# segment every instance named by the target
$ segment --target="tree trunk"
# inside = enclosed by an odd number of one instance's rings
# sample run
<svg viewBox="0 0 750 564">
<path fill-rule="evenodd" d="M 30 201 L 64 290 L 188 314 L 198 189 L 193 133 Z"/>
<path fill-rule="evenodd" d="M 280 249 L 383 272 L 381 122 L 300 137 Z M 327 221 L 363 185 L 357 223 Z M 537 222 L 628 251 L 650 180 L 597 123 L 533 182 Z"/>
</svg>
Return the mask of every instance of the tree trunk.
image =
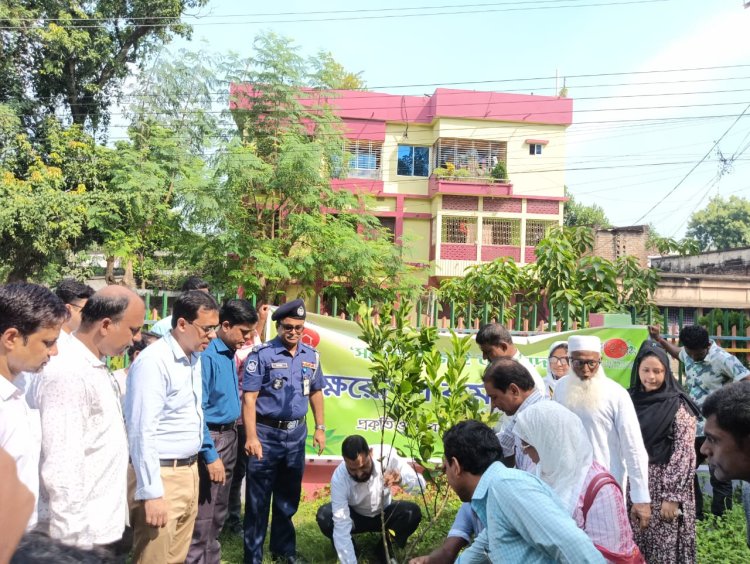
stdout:
<svg viewBox="0 0 750 564">
<path fill-rule="evenodd" d="M 117 283 L 114 276 L 114 270 L 115 256 L 107 256 L 106 259 L 107 263 L 105 273 L 105 281 L 107 285 L 112 285 Z"/>
<path fill-rule="evenodd" d="M 135 288 L 135 282 L 133 270 L 133 260 L 129 258 L 126 262 L 124 274 L 121 280 L 121 284 L 129 288 Z"/>
</svg>

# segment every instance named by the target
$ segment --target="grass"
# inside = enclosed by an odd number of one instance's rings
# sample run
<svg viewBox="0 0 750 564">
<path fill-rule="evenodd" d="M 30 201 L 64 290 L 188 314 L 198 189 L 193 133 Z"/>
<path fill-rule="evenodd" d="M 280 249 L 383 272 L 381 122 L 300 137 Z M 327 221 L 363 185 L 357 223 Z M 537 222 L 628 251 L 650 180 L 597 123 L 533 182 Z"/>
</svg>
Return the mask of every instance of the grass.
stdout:
<svg viewBox="0 0 750 564">
<path fill-rule="evenodd" d="M 697 561 L 703 564 L 729 564 L 750 562 L 750 552 L 746 544 L 746 522 L 741 500 L 736 498 L 733 509 L 720 518 L 710 516 L 697 524 Z M 299 554 L 312 564 L 336 563 L 336 556 L 330 541 L 320 532 L 315 519 L 318 508 L 331 499 L 328 495 L 312 501 L 302 502 L 294 519 L 297 535 L 297 545 Z M 445 511 L 420 541 L 412 556 L 426 554 L 441 544 L 461 503 L 453 495 Z M 223 564 L 241 564 L 243 559 L 243 545 L 241 536 L 224 533 L 221 537 Z M 357 542 L 364 556 L 358 561 L 363 564 L 368 564 L 367 556 L 373 554 L 379 540 L 376 534 L 357 535 Z M 423 520 L 415 535 L 419 535 L 429 524 L 423 507 Z M 264 564 L 271 564 L 266 538 Z M 402 562 L 405 555 L 401 553 L 396 555 Z M 710 499 L 707 498 L 706 507 L 710 507 Z"/>
</svg>

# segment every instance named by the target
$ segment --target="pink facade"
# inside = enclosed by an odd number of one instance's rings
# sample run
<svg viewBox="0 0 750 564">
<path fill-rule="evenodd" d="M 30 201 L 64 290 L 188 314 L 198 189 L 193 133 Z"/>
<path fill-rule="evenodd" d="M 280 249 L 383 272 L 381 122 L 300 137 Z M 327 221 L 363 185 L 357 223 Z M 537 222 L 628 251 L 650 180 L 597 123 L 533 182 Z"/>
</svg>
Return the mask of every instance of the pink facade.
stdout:
<svg viewBox="0 0 750 564">
<path fill-rule="evenodd" d="M 522 209 L 522 199 L 518 198 L 484 198 L 483 203 L 483 210 L 493 212 L 521 213 Z"/>
<path fill-rule="evenodd" d="M 449 210 L 476 211 L 479 209 L 479 198 L 474 196 L 453 196 L 445 195 L 442 200 L 442 209 Z"/>
<path fill-rule="evenodd" d="M 477 260 L 477 246 L 472 244 L 461 244 L 441 243 L 440 248 L 440 258 L 446 260 L 452 260 L 475 261 Z"/>
<path fill-rule="evenodd" d="M 483 245 L 481 248 L 481 260 L 484 262 L 488 262 L 501 257 L 510 257 L 516 262 L 520 262 L 521 258 L 521 251 L 520 247 L 501 245 Z"/>
<path fill-rule="evenodd" d="M 532 214 L 552 214 L 556 215 L 559 214 L 560 206 L 560 202 L 552 200 L 528 200 L 527 205 L 527 213 Z"/>
</svg>

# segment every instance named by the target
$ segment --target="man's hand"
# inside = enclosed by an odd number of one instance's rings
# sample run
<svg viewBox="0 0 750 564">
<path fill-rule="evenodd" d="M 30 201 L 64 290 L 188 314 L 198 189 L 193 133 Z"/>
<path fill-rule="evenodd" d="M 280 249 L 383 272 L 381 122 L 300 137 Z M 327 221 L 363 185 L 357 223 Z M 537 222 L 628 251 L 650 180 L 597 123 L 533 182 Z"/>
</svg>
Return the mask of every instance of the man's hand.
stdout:
<svg viewBox="0 0 750 564">
<path fill-rule="evenodd" d="M 654 340 L 658 342 L 661 336 L 660 327 L 659 325 L 649 325 L 648 328 L 649 337 Z"/>
<path fill-rule="evenodd" d="M 671 522 L 675 520 L 677 516 L 681 514 L 681 511 L 677 502 L 667 501 L 663 501 L 661 505 L 660 511 L 661 519 L 667 522 Z"/>
<path fill-rule="evenodd" d="M 326 442 L 325 432 L 321 429 L 316 429 L 314 434 L 313 441 L 313 447 L 318 446 L 318 455 L 322 454 L 324 450 Z"/>
<path fill-rule="evenodd" d="M 153 527 L 161 528 L 167 525 L 168 517 L 168 505 L 166 501 L 163 497 L 152 499 L 144 500 L 145 518 L 147 524 Z"/>
<path fill-rule="evenodd" d="M 394 470 L 387 470 L 383 475 L 384 486 L 388 487 L 397 486 L 401 485 L 401 476 L 399 472 Z"/>
<path fill-rule="evenodd" d="M 20 481 L 17 475 L 17 470 L 15 460 L 1 448 L 0 449 L 0 488 L 0 505 L 3 509 L 0 513 L 0 562 L 9 562 L 23 534 L 33 510 L 35 501 L 34 496 Z"/>
<path fill-rule="evenodd" d="M 420 556 L 413 558 L 409 560 L 409 564 L 430 564 L 431 560 L 429 555 L 423 555 L 425 556 Z"/>
<path fill-rule="evenodd" d="M 263 456 L 262 451 L 262 446 L 260 442 L 256 436 L 254 437 L 247 437 L 245 445 L 245 451 L 248 456 L 255 456 L 258 460 L 262 460 Z"/>
<path fill-rule="evenodd" d="M 638 521 L 639 525 L 642 530 L 647 528 L 651 517 L 651 508 L 650 503 L 634 503 L 631 510 L 631 517 Z"/>
<path fill-rule="evenodd" d="M 217 458 L 214 462 L 205 464 L 212 482 L 217 483 L 224 485 L 226 480 L 226 471 L 221 458 Z"/>
</svg>

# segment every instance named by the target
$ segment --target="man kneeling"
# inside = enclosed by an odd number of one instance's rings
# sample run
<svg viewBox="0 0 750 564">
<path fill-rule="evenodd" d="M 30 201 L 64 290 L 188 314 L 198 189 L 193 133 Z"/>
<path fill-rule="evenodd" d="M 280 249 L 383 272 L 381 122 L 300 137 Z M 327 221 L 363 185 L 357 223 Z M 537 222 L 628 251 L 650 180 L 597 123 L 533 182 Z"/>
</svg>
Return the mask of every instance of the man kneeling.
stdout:
<svg viewBox="0 0 750 564">
<path fill-rule="evenodd" d="M 421 510 L 415 503 L 401 500 L 391 501 L 391 487 L 399 486 L 409 492 L 419 492 L 426 483 L 405 460 L 397 455 L 394 449 L 377 445 L 371 449 L 361 435 L 351 435 L 345 439 L 342 445 L 343 462 L 335 470 L 331 480 L 331 502 L 320 507 L 317 513 L 317 522 L 322 533 L 333 541 L 340 562 L 347 564 L 357 562 L 352 535 L 365 532 L 382 532 L 381 513 L 385 519 L 385 530 L 393 532 L 395 543 L 400 547 L 404 547 L 408 538 L 417 528 L 421 519 Z"/>
</svg>

